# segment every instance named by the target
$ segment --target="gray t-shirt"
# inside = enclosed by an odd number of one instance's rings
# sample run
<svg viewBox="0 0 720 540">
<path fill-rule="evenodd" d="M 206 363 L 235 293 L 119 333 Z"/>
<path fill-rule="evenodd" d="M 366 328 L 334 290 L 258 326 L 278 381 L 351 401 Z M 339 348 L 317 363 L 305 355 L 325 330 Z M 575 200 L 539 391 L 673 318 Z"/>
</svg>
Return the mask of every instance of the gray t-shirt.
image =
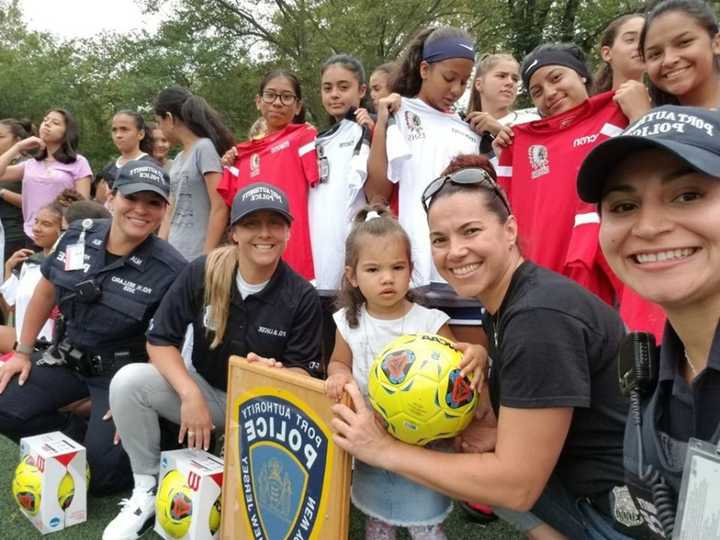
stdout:
<svg viewBox="0 0 720 540">
<path fill-rule="evenodd" d="M 170 171 L 171 189 L 174 205 L 169 234 L 169 243 L 173 246 L 188 260 L 192 260 L 201 255 L 206 238 L 210 211 L 210 203 L 204 175 L 213 172 L 222 172 L 220 157 L 214 147 L 211 140 L 207 138 L 199 138 L 190 151 L 182 151 L 175 158 Z"/>
</svg>

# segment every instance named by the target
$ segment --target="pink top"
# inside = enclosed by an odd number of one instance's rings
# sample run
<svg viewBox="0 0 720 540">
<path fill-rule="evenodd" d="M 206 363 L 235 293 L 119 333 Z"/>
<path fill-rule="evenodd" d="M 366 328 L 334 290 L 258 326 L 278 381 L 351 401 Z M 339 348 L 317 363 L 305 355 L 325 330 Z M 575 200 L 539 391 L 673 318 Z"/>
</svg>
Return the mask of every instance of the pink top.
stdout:
<svg viewBox="0 0 720 540">
<path fill-rule="evenodd" d="M 22 208 L 24 223 L 24 232 L 28 237 L 32 237 L 32 227 L 36 215 L 40 209 L 53 201 L 63 190 L 74 188 L 77 181 L 93 174 L 86 158 L 78 154 L 75 162 L 67 164 L 56 161 L 49 162 L 30 159 L 18 164 L 24 167 L 22 191 Z"/>
</svg>

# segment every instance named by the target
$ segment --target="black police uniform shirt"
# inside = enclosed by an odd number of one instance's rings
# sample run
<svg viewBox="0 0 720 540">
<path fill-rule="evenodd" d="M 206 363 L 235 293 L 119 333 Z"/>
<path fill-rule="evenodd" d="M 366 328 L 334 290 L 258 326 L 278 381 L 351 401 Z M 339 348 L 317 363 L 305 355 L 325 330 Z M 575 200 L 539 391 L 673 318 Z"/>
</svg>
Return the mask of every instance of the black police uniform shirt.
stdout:
<svg viewBox="0 0 720 540">
<path fill-rule="evenodd" d="M 660 473 L 669 487 L 673 498 L 677 497 L 680 487 L 689 438 L 697 438 L 717 445 L 720 440 L 720 323 L 716 329 L 706 368 L 689 384 L 684 377 L 682 368 L 685 363 L 684 346 L 668 321 L 665 327 L 659 362 L 658 382 L 653 393 L 641 400 L 643 466 L 651 466 Z M 649 486 L 638 480 L 638 456 L 637 431 L 632 418 L 628 418 L 625 445 L 625 465 L 633 504 L 628 509 L 629 520 L 635 527 L 628 533 L 635 538 L 663 538 L 662 527 L 657 505 Z"/>
<path fill-rule="evenodd" d="M 91 220 L 92 224 L 86 231 L 84 241 L 84 263 L 82 268 L 77 270 L 65 270 L 66 249 L 69 245 L 78 243 L 85 220 L 78 220 L 72 224 L 59 241 L 53 253 L 42 263 L 41 272 L 55 287 L 56 302 L 66 322 L 65 338 L 78 348 L 100 354 L 126 350 L 144 355 L 146 329 L 161 300 L 172 283 L 187 263 L 177 250 L 165 241 L 151 235 L 128 256 L 119 257 L 106 253 L 106 244 L 111 224 L 111 220 Z M 83 303 L 79 301 L 76 291 L 77 284 L 91 280 L 102 290 L 95 303 Z"/>
<path fill-rule="evenodd" d="M 486 317 L 492 362 L 489 384 L 491 401 L 497 414 L 500 406 L 522 409 L 570 407 L 574 409 L 568 434 L 554 471 L 568 491 L 575 497 L 591 497 L 605 504 L 604 512 L 609 512 L 606 494 L 615 486 L 623 484 L 622 449 L 627 406 L 620 393 L 617 381 L 616 356 L 619 343 L 624 333 L 624 327 L 617 313 L 597 297 L 569 279 L 529 262 L 523 262 L 515 272 L 505 297 L 497 313 Z"/>
<path fill-rule="evenodd" d="M 192 362 L 197 372 L 213 386 L 224 391 L 227 387 L 227 366 L 230 355 L 246 356 L 250 351 L 264 357 L 272 357 L 282 362 L 285 367 L 299 367 L 315 377 L 321 377 L 321 336 L 322 316 L 319 298 L 316 289 L 295 272 L 282 259 L 268 283 L 262 290 L 243 299 L 236 285 L 234 271 L 228 320 L 223 341 L 216 349 L 209 349 L 213 339 L 212 329 L 207 328 L 209 307 L 204 307 L 204 282 L 206 257 L 202 256 L 192 261 L 168 292 L 148 330 L 148 342 L 153 345 L 181 348 L 188 323 L 193 325 L 193 343 Z"/>
</svg>

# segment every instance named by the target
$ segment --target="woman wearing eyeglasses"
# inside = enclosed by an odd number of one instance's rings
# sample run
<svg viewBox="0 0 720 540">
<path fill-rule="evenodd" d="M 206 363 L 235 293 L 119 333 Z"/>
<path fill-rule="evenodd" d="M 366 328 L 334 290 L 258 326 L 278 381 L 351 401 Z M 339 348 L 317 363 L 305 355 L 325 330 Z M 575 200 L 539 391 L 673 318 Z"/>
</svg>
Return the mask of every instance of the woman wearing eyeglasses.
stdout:
<svg viewBox="0 0 720 540">
<path fill-rule="evenodd" d="M 222 160 L 227 166 L 217 190 L 230 207 L 236 193 L 245 186 L 258 181 L 269 183 L 281 189 L 287 194 L 294 217 L 290 238 L 283 258 L 291 268 L 308 280 L 315 278 L 311 247 L 308 216 L 308 201 L 309 189 L 317 183 L 319 179 L 315 146 L 317 131 L 310 125 L 306 124 L 300 82 L 294 74 L 284 69 L 276 69 L 265 75 L 261 82 L 256 100 L 256 106 L 266 125 L 265 135 L 261 138 L 242 142 L 225 154 Z"/>
<path fill-rule="evenodd" d="M 519 248 L 516 221 L 485 156 L 460 156 L 426 189 L 422 200 L 428 214 L 433 260 L 440 273 L 461 297 L 478 299 L 489 312 L 484 325 L 490 339 L 491 368 L 485 393 L 490 401 L 456 443 L 460 454 L 448 454 L 405 444 L 391 437 L 376 421 L 353 384 L 346 387 L 354 401 L 355 410 L 336 404 L 334 424 L 336 442 L 366 464 L 382 467 L 455 498 L 492 505 L 498 514 L 535 538 L 559 538 L 550 527 L 570 538 L 626 538 L 612 530 L 611 492 L 623 483 L 622 452 L 626 406 L 617 389 L 615 353 L 625 329 L 616 312 L 594 295 L 568 279 L 524 260 Z"/>
<path fill-rule="evenodd" d="M 218 246 L 227 227 L 229 211 L 216 189 L 222 177 L 222 165 L 219 157 L 234 145 L 234 137 L 223 124 L 219 115 L 202 97 L 195 96 L 187 89 L 178 86 L 165 89 L 157 97 L 153 106 L 156 120 L 166 139 L 172 144 L 180 144 L 183 148 L 174 161 L 170 173 L 172 205 L 166 216 L 160 231 L 160 236 L 166 239 L 190 261 Z"/>
</svg>

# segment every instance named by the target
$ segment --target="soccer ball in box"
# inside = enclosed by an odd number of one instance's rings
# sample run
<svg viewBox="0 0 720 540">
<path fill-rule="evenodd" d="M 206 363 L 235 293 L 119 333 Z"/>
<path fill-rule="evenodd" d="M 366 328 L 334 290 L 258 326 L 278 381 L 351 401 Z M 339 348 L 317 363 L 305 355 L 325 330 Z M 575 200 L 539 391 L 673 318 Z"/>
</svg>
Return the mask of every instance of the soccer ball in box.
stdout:
<svg viewBox="0 0 720 540">
<path fill-rule="evenodd" d="M 461 377 L 459 365 L 462 359 L 462 354 L 449 339 L 433 334 L 409 334 L 393 340 L 376 358 L 370 368 L 368 386 L 370 403 L 384 421 L 389 432 L 395 437 L 410 444 L 424 445 L 434 440 L 456 436 L 465 429 L 472 419 L 477 403 L 477 394 L 470 386 L 470 380 L 466 377 Z"/>
<path fill-rule="evenodd" d="M 156 512 L 155 531 L 165 540 L 209 540 L 219 538 L 220 524 L 220 505 L 223 477 L 224 464 L 222 459 L 201 450 L 182 449 L 162 453 L 156 500 Z"/>
<path fill-rule="evenodd" d="M 12 484 L 13 496 L 22 511 L 39 531 L 44 534 L 87 521 L 86 495 L 87 489 L 87 474 L 86 455 L 84 447 L 59 431 L 20 439 L 20 462 L 16 469 Z"/>
</svg>

